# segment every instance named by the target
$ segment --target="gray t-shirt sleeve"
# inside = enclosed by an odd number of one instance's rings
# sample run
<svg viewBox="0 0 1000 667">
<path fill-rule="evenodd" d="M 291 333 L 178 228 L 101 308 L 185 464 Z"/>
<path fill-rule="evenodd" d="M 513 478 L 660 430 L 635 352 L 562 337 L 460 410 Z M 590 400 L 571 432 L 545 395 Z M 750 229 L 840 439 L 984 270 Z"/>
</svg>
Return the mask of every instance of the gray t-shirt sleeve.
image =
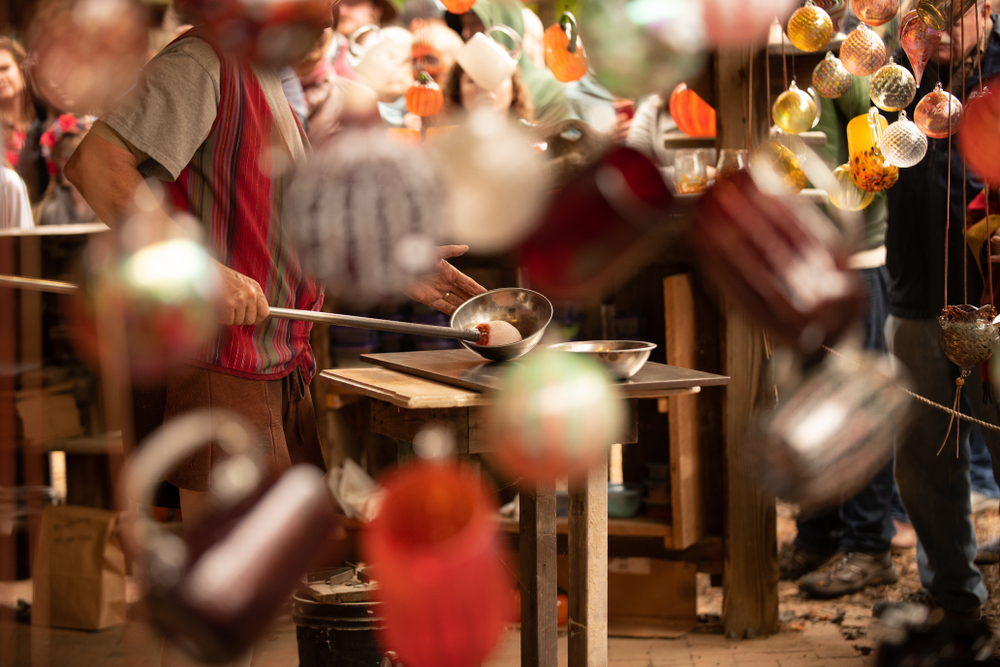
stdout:
<svg viewBox="0 0 1000 667">
<path fill-rule="evenodd" d="M 220 64 L 217 56 L 206 42 L 194 37 L 181 40 L 163 50 L 145 66 L 135 87 L 100 119 L 133 146 L 163 167 L 172 180 L 176 179 L 211 132 L 217 113 L 220 95 Z"/>
</svg>

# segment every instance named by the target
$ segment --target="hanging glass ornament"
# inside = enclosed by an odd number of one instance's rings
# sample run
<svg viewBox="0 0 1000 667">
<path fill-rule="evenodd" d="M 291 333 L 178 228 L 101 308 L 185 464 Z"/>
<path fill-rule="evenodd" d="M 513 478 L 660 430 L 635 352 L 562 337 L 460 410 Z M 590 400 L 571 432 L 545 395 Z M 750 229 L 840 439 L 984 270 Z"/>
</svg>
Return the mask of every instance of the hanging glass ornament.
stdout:
<svg viewBox="0 0 1000 667">
<path fill-rule="evenodd" d="M 959 149 L 968 166 L 994 188 L 1000 187 L 1000 96 L 994 90 L 1000 89 L 1000 80 L 992 79 L 982 93 L 970 97 L 966 106 L 961 126 L 956 135 Z M 1000 373 L 996 377 L 1000 379 Z"/>
<path fill-rule="evenodd" d="M 957 129 L 962 116 L 963 106 L 957 98 L 942 89 L 939 82 L 932 92 L 927 95 L 917 104 L 914 114 L 914 121 L 920 130 L 929 137 L 937 139 L 946 138 Z"/>
<path fill-rule="evenodd" d="M 899 119 L 887 127 L 882 133 L 880 148 L 887 162 L 898 167 L 905 168 L 911 167 L 921 161 L 926 154 L 928 142 L 927 138 L 913 122 L 907 119 L 905 110 L 900 110 Z"/>
<path fill-rule="evenodd" d="M 913 69 L 913 74 L 917 85 L 920 85 L 924 69 L 931 56 L 938 50 L 941 40 L 941 32 L 930 27 L 921 20 L 916 10 L 909 12 L 904 16 L 900 25 L 900 32 L 899 41 L 908 58 Z"/>
<path fill-rule="evenodd" d="M 894 63 L 894 59 L 890 57 L 889 62 L 875 73 L 870 80 L 869 92 L 872 102 L 879 108 L 885 111 L 892 112 L 898 111 L 908 106 L 915 96 L 917 87 L 914 77 L 910 72 L 901 66 Z"/>
<path fill-rule="evenodd" d="M 844 18 L 848 15 L 848 9 L 846 0 L 814 0 L 814 3 L 828 13 L 833 23 L 835 33 L 841 31 Z"/>
<path fill-rule="evenodd" d="M 888 124 L 886 119 L 878 113 L 877 109 L 871 108 L 868 113 L 857 116 L 848 123 L 847 131 L 851 170 L 855 184 L 864 191 L 874 192 L 885 190 L 895 184 L 899 176 L 898 167 L 887 163 L 879 148 L 882 135 Z"/>
<path fill-rule="evenodd" d="M 785 133 L 778 126 L 772 126 L 769 133 L 769 139 L 774 142 L 786 148 L 800 161 L 805 160 L 808 154 L 808 150 L 803 140 L 797 135 Z"/>
<path fill-rule="evenodd" d="M 860 189 L 854 182 L 849 164 L 842 164 L 833 171 L 831 180 L 828 184 L 826 190 L 831 203 L 842 210 L 857 211 L 866 208 L 874 199 L 875 193 Z"/>
<path fill-rule="evenodd" d="M 853 79 L 851 73 L 847 71 L 842 62 L 831 52 L 827 52 L 825 59 L 818 64 L 814 70 L 812 80 L 812 85 L 823 98 L 833 99 L 842 96 L 850 90 Z"/>
<path fill-rule="evenodd" d="M 885 24 L 895 16 L 899 9 L 900 0 L 852 0 L 852 9 L 860 21 L 871 26 L 879 26 Z"/>
<path fill-rule="evenodd" d="M 789 39 L 796 48 L 806 52 L 814 52 L 823 48 L 834 35 L 833 23 L 828 13 L 814 4 L 811 0 L 807 0 L 806 5 L 796 10 L 789 19 L 786 29 Z"/>
<path fill-rule="evenodd" d="M 810 129 L 814 129 L 819 124 L 822 114 L 822 99 L 818 92 L 814 87 L 810 86 L 807 91 L 814 103 L 816 110 L 816 115 Z"/>
<path fill-rule="evenodd" d="M 811 129 L 817 116 L 817 105 L 810 94 L 799 89 L 793 79 L 788 90 L 778 96 L 772 107 L 772 114 L 775 124 L 787 133 L 796 134 Z"/>
<path fill-rule="evenodd" d="M 751 159 L 751 168 L 757 173 L 762 171 L 775 175 L 782 184 L 786 194 L 796 194 L 808 185 L 808 179 L 802 170 L 798 159 L 792 151 L 774 140 L 770 140 L 762 144 L 755 150 Z"/>
<path fill-rule="evenodd" d="M 866 24 L 860 24 L 843 42 L 840 52 L 840 58 L 845 68 L 851 73 L 857 76 L 867 76 L 873 73 L 885 63 L 886 57 L 886 51 L 884 43 L 881 38 Z"/>
<path fill-rule="evenodd" d="M 928 26 L 936 30 L 949 30 L 955 21 L 960 19 L 971 7 L 976 6 L 976 0 L 920 0 L 917 5 L 917 11 L 922 21 Z"/>
</svg>

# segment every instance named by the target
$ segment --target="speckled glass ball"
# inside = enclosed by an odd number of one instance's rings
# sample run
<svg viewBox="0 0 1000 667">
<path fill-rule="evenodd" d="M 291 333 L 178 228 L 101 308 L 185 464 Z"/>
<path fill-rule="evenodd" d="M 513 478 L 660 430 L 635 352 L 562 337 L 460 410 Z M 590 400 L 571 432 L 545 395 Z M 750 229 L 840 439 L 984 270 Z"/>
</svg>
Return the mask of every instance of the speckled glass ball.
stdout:
<svg viewBox="0 0 1000 667">
<path fill-rule="evenodd" d="M 917 104 L 914 114 L 914 121 L 918 128 L 928 137 L 938 139 L 945 138 L 956 131 L 962 116 L 963 106 L 957 98 L 942 89 L 939 82 L 932 92 L 927 95 Z"/>
<path fill-rule="evenodd" d="M 873 26 L 880 26 L 889 21 L 895 16 L 899 9 L 900 0 L 852 0 L 852 9 L 861 22 Z"/>
<path fill-rule="evenodd" d="M 761 144 L 754 152 L 751 161 L 751 169 L 756 170 L 767 170 L 776 175 L 783 184 L 787 194 L 796 194 L 808 185 L 808 179 L 802 170 L 798 159 L 794 153 L 786 147 L 773 140 Z"/>
<path fill-rule="evenodd" d="M 852 74 L 859 76 L 867 76 L 872 74 L 880 68 L 886 61 L 886 49 L 883 41 L 867 24 L 861 24 L 846 38 L 841 47 L 840 58 L 845 68 Z"/>
<path fill-rule="evenodd" d="M 887 162 L 897 167 L 906 168 L 913 166 L 922 160 L 926 153 L 928 144 L 927 138 L 913 122 L 907 119 L 906 111 L 900 111 L 899 119 L 887 127 L 882 134 L 880 148 Z"/>
<path fill-rule="evenodd" d="M 786 30 L 789 39 L 796 48 L 806 52 L 814 52 L 823 48 L 834 35 L 834 27 L 830 15 L 822 9 L 810 3 L 796 10 L 789 19 Z"/>
<path fill-rule="evenodd" d="M 786 133 L 795 134 L 806 131 L 812 128 L 817 116 L 817 109 L 816 104 L 811 95 L 807 92 L 800 90 L 793 81 L 790 85 L 788 90 L 778 96 L 772 107 L 772 114 L 775 124 Z"/>
<path fill-rule="evenodd" d="M 851 88 L 853 77 L 840 60 L 831 52 L 827 52 L 825 59 L 818 64 L 814 70 L 812 80 L 812 84 L 820 96 L 829 99 L 835 99 L 847 93 Z"/>
<path fill-rule="evenodd" d="M 888 163 L 877 146 L 873 146 L 851 157 L 850 167 L 854 183 L 861 189 L 868 192 L 876 192 L 888 189 L 894 185 L 899 177 L 899 168 Z"/>
<path fill-rule="evenodd" d="M 842 210 L 855 211 L 861 210 L 868 206 L 874 199 L 875 193 L 862 190 L 855 183 L 852 176 L 850 165 L 844 164 L 834 169 L 832 179 L 826 189 L 831 203 Z"/>
<path fill-rule="evenodd" d="M 908 106 L 915 96 L 917 87 L 914 77 L 909 71 L 897 64 L 890 58 L 888 63 L 877 71 L 870 80 L 869 92 L 872 102 L 879 108 L 885 111 L 892 112 L 898 111 Z"/>
</svg>

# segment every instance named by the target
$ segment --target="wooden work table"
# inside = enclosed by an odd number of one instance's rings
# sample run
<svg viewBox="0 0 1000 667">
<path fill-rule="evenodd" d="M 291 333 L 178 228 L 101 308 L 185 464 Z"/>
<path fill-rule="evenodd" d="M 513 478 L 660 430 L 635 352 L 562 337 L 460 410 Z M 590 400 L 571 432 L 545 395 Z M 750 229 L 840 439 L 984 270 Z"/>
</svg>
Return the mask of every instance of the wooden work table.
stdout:
<svg viewBox="0 0 1000 667">
<path fill-rule="evenodd" d="M 607 664 L 608 539 L 607 492 L 607 462 L 593 469 L 585 481 L 569 489 L 569 517 L 557 521 L 554 485 L 520 490 L 519 532 L 522 612 L 521 654 L 523 666 L 557 667 L 556 584 L 556 541 L 558 533 L 568 533 L 569 561 L 569 667 L 595 667 Z M 484 408 L 492 402 L 491 392 L 480 392 L 384 367 L 323 370 L 319 378 L 339 391 L 356 393 L 372 399 L 371 428 L 374 432 L 410 442 L 419 431 L 432 423 L 447 424 L 455 434 L 458 455 L 487 453 L 490 446 L 482 431 Z M 648 362 L 647 367 L 656 374 L 678 378 L 654 388 L 619 385 L 619 392 L 629 409 L 631 425 L 622 433 L 622 444 L 636 441 L 636 399 L 695 394 L 704 386 L 727 384 L 727 377 Z M 662 538 L 667 549 L 690 546 L 674 542 L 677 525 L 641 518 L 611 521 L 615 534 Z M 418 367 L 428 354 L 464 355 L 471 368 L 482 361 L 466 350 L 429 353 L 406 353 L 363 356 L 364 360 L 400 368 L 409 362 Z M 502 528 L 514 530 L 513 522 L 503 522 Z"/>
</svg>

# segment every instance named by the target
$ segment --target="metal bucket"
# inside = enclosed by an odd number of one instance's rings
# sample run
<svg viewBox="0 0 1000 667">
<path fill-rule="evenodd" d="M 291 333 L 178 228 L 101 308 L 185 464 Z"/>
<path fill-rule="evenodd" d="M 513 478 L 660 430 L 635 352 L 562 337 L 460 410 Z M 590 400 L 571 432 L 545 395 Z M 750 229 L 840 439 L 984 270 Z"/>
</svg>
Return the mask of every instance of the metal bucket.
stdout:
<svg viewBox="0 0 1000 667">
<path fill-rule="evenodd" d="M 321 603 L 297 593 L 293 595 L 292 618 L 295 623 L 300 667 L 379 667 L 383 654 L 375 634 L 384 626 L 379 614 L 380 603 L 371 601 L 355 602 Z"/>
</svg>

